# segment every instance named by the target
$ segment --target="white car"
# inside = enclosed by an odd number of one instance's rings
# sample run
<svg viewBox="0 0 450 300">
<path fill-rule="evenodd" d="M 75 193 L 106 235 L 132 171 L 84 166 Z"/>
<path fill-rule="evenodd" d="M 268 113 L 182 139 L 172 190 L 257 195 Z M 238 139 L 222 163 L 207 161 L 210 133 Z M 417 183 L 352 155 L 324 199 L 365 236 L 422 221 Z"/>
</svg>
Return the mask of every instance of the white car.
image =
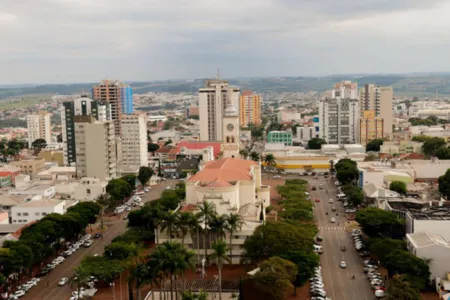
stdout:
<svg viewBox="0 0 450 300">
<path fill-rule="evenodd" d="M 282 177 L 279 175 L 274 175 L 273 177 L 274 179 L 278 179 Z"/>
<path fill-rule="evenodd" d="M 342 268 L 346 268 L 346 266 L 347 266 L 345 261 L 341 261 L 340 266 Z"/>
<path fill-rule="evenodd" d="M 334 201 L 331 197 L 328 202 L 329 203 L 334 203 Z"/>
<path fill-rule="evenodd" d="M 63 286 L 68 282 L 68 278 L 64 277 L 60 279 L 58 283 L 59 286 Z"/>
<path fill-rule="evenodd" d="M 336 219 L 335 221 L 335 218 L 331 218 L 331 221 L 330 219 L 331 223 L 335 223 Z"/>
<path fill-rule="evenodd" d="M 12 295 L 18 298 L 23 296 L 25 295 L 25 291 L 21 290 L 19 290 L 17 291 Z"/>
</svg>

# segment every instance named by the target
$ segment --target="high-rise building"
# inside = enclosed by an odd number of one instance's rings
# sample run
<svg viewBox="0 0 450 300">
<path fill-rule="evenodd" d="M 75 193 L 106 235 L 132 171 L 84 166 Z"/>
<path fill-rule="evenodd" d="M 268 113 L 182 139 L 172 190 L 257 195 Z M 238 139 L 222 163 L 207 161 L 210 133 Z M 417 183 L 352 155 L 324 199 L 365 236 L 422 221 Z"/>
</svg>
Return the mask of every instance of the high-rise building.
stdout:
<svg viewBox="0 0 450 300">
<path fill-rule="evenodd" d="M 249 123 L 257 125 L 261 124 L 261 95 L 255 94 L 251 91 L 243 91 L 240 97 L 240 107 L 239 111 L 240 113 L 240 127 L 247 127 Z"/>
<path fill-rule="evenodd" d="M 122 171 L 130 170 L 134 172 L 142 166 L 148 166 L 147 147 L 147 122 L 145 113 L 133 113 L 135 114 L 122 115 L 121 122 L 122 129 L 121 130 L 122 134 L 121 139 L 121 154 L 120 167 Z"/>
<path fill-rule="evenodd" d="M 44 139 L 48 144 L 52 142 L 51 139 L 51 124 L 50 122 L 51 114 L 45 111 L 41 111 L 37 114 L 27 115 L 28 143 L 28 146 L 30 149 L 33 142 L 38 139 Z"/>
<path fill-rule="evenodd" d="M 114 80 L 104 80 L 99 84 L 92 88 L 92 96 L 94 100 L 102 102 L 108 102 L 111 106 L 111 112 L 112 120 L 114 121 L 116 136 L 120 136 L 120 118 L 123 113 L 132 113 L 133 109 L 132 90 L 130 86 L 120 81 Z"/>
<path fill-rule="evenodd" d="M 360 117 L 359 104 L 357 97 L 357 84 L 350 81 L 343 81 L 340 83 L 336 84 L 331 92 L 332 97 L 331 99 L 327 98 L 323 99 L 319 102 L 319 137 L 325 139 L 330 144 L 344 144 L 359 143 L 359 121 Z"/>
<path fill-rule="evenodd" d="M 384 138 L 390 138 L 392 135 L 392 109 L 393 91 L 392 87 L 383 87 L 377 86 L 373 84 L 367 84 L 362 88 L 360 90 L 360 98 L 361 116 L 363 116 L 364 111 L 374 111 L 376 117 L 381 117 L 383 120 L 383 130 Z"/>
<path fill-rule="evenodd" d="M 83 115 L 74 117 L 74 126 L 76 153 L 76 170 L 78 178 L 87 177 L 94 177 L 103 180 L 108 180 L 116 177 L 117 171 L 116 163 L 117 163 L 115 130 L 114 125 L 111 121 L 97 121 L 93 116 Z"/>
<path fill-rule="evenodd" d="M 383 118 L 375 116 L 375 111 L 371 110 L 369 111 L 364 111 L 363 116 L 360 120 L 360 143 L 363 145 L 367 145 L 371 141 L 375 139 L 380 139 L 384 138 L 384 134 L 383 129 L 384 122 Z"/>
<path fill-rule="evenodd" d="M 86 96 L 81 96 L 81 97 L 70 102 L 64 102 L 60 110 L 61 115 L 62 133 L 64 160 L 64 165 L 68 166 L 75 165 L 77 154 L 75 145 L 74 120 L 75 116 L 92 116 L 97 120 L 102 122 L 111 120 L 111 111 L 109 103 L 100 103 L 91 99 Z"/>
<path fill-rule="evenodd" d="M 205 87 L 200 89 L 199 90 L 199 105 L 200 127 L 200 141 L 223 141 L 222 130 L 222 123 L 225 109 L 230 105 L 234 106 L 235 108 L 239 107 L 239 98 L 240 92 L 239 88 L 229 86 L 227 81 L 219 79 L 214 79 L 205 81 Z"/>
</svg>

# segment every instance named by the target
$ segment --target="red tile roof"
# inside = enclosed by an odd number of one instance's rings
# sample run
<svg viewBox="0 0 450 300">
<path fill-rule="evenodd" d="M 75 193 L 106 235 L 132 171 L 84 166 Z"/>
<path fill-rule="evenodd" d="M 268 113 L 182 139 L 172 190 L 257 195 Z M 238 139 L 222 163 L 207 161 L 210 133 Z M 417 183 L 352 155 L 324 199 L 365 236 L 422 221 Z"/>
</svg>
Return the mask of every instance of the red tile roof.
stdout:
<svg viewBox="0 0 450 300">
<path fill-rule="evenodd" d="M 197 150 L 206 148 L 210 146 L 212 146 L 213 147 L 214 157 L 218 157 L 220 152 L 221 152 L 221 143 L 219 142 L 205 142 L 185 141 L 181 141 L 177 144 L 177 148 L 180 147 L 185 147 L 188 149 L 195 149 Z"/>
<path fill-rule="evenodd" d="M 250 160 L 246 160 L 235 158 L 226 158 L 224 159 L 216 160 L 208 162 L 203 169 L 190 178 L 188 182 L 198 182 L 200 181 L 203 185 L 211 187 L 220 187 L 231 186 L 230 182 L 238 181 L 243 180 L 250 180 L 253 178 L 250 174 L 251 167 L 257 163 Z"/>
</svg>

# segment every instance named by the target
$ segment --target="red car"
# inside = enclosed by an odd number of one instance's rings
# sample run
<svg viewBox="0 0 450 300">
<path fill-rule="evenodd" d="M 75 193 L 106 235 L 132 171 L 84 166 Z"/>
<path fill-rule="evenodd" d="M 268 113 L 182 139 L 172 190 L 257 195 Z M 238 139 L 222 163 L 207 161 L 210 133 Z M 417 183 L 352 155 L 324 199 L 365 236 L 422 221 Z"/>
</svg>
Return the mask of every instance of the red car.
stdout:
<svg viewBox="0 0 450 300">
<path fill-rule="evenodd" d="M 315 198 L 315 202 L 320 202 L 320 199 L 319 198 Z"/>
</svg>

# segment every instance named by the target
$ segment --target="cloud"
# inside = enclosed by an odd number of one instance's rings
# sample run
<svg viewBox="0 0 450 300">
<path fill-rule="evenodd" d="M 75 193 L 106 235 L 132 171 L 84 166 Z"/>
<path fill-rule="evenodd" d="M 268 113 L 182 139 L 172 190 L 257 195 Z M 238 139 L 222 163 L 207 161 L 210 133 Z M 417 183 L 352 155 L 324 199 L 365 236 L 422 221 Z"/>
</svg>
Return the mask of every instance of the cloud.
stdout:
<svg viewBox="0 0 450 300">
<path fill-rule="evenodd" d="M 193 78 L 213 76 L 218 65 L 224 77 L 250 76 L 311 75 L 360 72 L 369 73 L 388 73 L 422 71 L 449 71 L 450 63 L 446 58 L 450 43 L 450 21 L 446 14 L 450 9 L 450 0 L 340 0 L 226 0 L 129 0 L 3 0 L 0 16 L 0 64 L 2 68 L 0 83 L 4 84 L 32 82 L 66 82 L 97 81 L 105 77 L 126 80 L 145 80 L 175 78 Z"/>
</svg>

